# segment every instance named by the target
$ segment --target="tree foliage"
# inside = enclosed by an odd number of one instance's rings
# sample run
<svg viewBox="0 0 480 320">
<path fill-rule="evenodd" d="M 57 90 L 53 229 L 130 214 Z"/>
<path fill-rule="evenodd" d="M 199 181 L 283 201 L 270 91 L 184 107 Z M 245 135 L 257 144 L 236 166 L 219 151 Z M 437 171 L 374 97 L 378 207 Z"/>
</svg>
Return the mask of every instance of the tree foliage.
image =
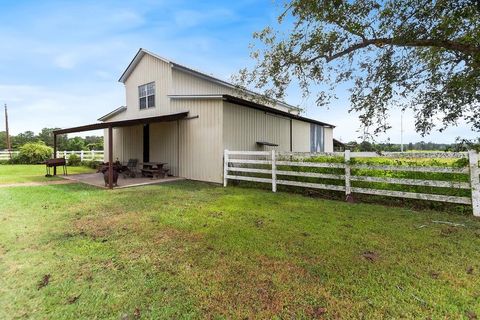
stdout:
<svg viewBox="0 0 480 320">
<path fill-rule="evenodd" d="M 70 138 L 66 135 L 57 135 L 57 149 L 60 150 L 79 151 L 84 150 L 103 150 L 103 136 L 86 136 L 85 138 L 79 137 L 74 137 Z M 31 143 L 42 142 L 49 147 L 53 147 L 53 131 L 59 128 L 43 128 L 38 135 L 31 131 L 27 131 L 11 136 L 12 144 L 12 148 L 16 150 L 20 149 L 24 144 Z M 0 134 L 0 150 L 6 149 L 6 134 L 3 130 Z"/>
<path fill-rule="evenodd" d="M 53 152 L 53 149 L 42 142 L 38 142 L 34 143 L 32 142 L 28 142 L 19 148 L 19 153 L 14 160 L 18 163 L 33 164 L 41 163 L 50 158 Z"/>
<path fill-rule="evenodd" d="M 253 35 L 259 41 L 253 46 L 251 55 L 257 62 L 251 70 L 245 69 L 240 72 L 237 79 L 240 85 L 260 89 L 270 98 L 280 99 L 284 97 L 286 88 L 294 81 L 299 85 L 306 97 L 321 84 L 327 89 L 316 93 L 317 104 L 321 106 L 328 104 L 334 96 L 332 92 L 337 85 L 345 82 L 350 85 L 351 111 L 358 111 L 363 131 L 375 134 L 390 129 L 388 115 L 392 108 L 413 109 L 416 115 L 416 130 L 424 135 L 436 127 L 441 131 L 463 119 L 474 129 L 480 131 L 480 3 L 476 0 L 293 0 L 285 4 L 285 11 L 279 16 L 277 28 L 269 27 Z"/>
</svg>

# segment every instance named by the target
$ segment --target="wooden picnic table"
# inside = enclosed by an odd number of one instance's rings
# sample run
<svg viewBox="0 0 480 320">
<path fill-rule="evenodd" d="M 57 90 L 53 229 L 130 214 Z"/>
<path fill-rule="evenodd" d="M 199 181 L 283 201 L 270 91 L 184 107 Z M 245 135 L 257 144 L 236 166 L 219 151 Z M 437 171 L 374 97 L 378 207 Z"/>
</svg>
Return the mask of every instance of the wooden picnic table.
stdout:
<svg viewBox="0 0 480 320">
<path fill-rule="evenodd" d="M 142 176 L 149 176 L 153 178 L 164 178 L 169 170 L 163 168 L 163 166 L 169 163 L 159 162 L 145 162 L 141 163 L 143 167 L 141 170 L 142 174 Z"/>
</svg>

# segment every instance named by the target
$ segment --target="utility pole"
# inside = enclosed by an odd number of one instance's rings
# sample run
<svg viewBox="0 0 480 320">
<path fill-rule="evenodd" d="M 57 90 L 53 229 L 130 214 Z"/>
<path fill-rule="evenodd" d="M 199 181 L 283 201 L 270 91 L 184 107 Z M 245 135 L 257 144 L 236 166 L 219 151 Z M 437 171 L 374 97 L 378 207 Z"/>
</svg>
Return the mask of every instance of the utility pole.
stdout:
<svg viewBox="0 0 480 320">
<path fill-rule="evenodd" d="M 7 104 L 4 105 L 5 113 L 5 118 L 6 136 L 6 142 L 7 150 L 10 151 L 11 151 L 11 143 L 9 134 L 8 119 Z"/>
</svg>

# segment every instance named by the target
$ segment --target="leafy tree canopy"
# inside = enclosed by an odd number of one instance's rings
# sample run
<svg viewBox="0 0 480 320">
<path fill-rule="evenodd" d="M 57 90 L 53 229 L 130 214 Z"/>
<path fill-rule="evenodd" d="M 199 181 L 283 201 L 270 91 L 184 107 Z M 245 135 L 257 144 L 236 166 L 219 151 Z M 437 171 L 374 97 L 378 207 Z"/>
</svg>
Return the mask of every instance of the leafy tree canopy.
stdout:
<svg viewBox="0 0 480 320">
<path fill-rule="evenodd" d="M 437 126 L 433 122 L 440 122 L 437 128 L 441 131 L 461 120 L 465 121 L 475 130 L 480 130 L 480 3 L 476 0 L 294 0 L 285 4 L 285 11 L 278 19 L 278 26 L 267 28 L 253 35 L 257 42 L 253 47 L 251 55 L 256 61 L 256 66 L 250 70 L 244 68 L 237 77 L 240 85 L 263 90 L 268 98 L 283 99 L 287 87 L 294 81 L 299 84 L 305 97 L 319 84 L 327 85 L 325 90 L 316 94 L 317 104 L 321 106 L 328 104 L 333 97 L 332 91 L 337 84 L 345 82 L 351 85 L 350 90 L 351 110 L 359 113 L 363 130 L 368 133 L 380 133 L 390 128 L 388 114 L 392 108 L 413 109 L 416 115 L 416 130 L 424 136 Z"/>
</svg>

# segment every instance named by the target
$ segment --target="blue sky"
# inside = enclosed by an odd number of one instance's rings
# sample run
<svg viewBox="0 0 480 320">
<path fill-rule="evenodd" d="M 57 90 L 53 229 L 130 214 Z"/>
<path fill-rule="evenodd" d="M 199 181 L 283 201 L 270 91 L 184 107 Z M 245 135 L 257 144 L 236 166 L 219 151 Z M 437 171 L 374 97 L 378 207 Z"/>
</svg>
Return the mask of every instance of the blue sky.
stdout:
<svg viewBox="0 0 480 320">
<path fill-rule="evenodd" d="M 275 23 L 276 17 L 280 11 L 279 3 L 271 0 L 223 1 L 160 1 L 148 0 L 126 1 L 0 1 L 0 103 L 7 103 L 9 107 L 10 127 L 13 134 L 29 130 L 37 132 L 44 127 L 65 127 L 93 123 L 100 116 L 125 103 L 124 88 L 117 80 L 138 49 L 142 47 L 173 60 L 227 80 L 242 67 L 251 65 L 248 46 L 253 32 Z M 357 130 L 359 125 L 356 115 L 347 113 L 349 103 L 345 87 L 339 87 L 336 92 L 340 98 L 332 103 L 329 109 L 316 107 L 311 100 L 302 100 L 299 92 L 293 87 L 289 92 L 286 102 L 305 108 L 306 115 L 336 125 L 335 136 L 347 142 L 359 136 Z M 461 124 L 442 133 L 436 132 L 424 139 L 414 132 L 414 116 L 408 112 L 405 116 L 405 141 L 420 141 L 453 142 L 456 136 L 471 138 L 479 135 Z M 393 129 L 385 135 L 378 137 L 379 142 L 388 138 L 393 142 L 400 142 L 400 113 L 393 113 L 392 118 Z M 4 130 L 3 120 L 0 125 L 0 130 Z"/>
</svg>

